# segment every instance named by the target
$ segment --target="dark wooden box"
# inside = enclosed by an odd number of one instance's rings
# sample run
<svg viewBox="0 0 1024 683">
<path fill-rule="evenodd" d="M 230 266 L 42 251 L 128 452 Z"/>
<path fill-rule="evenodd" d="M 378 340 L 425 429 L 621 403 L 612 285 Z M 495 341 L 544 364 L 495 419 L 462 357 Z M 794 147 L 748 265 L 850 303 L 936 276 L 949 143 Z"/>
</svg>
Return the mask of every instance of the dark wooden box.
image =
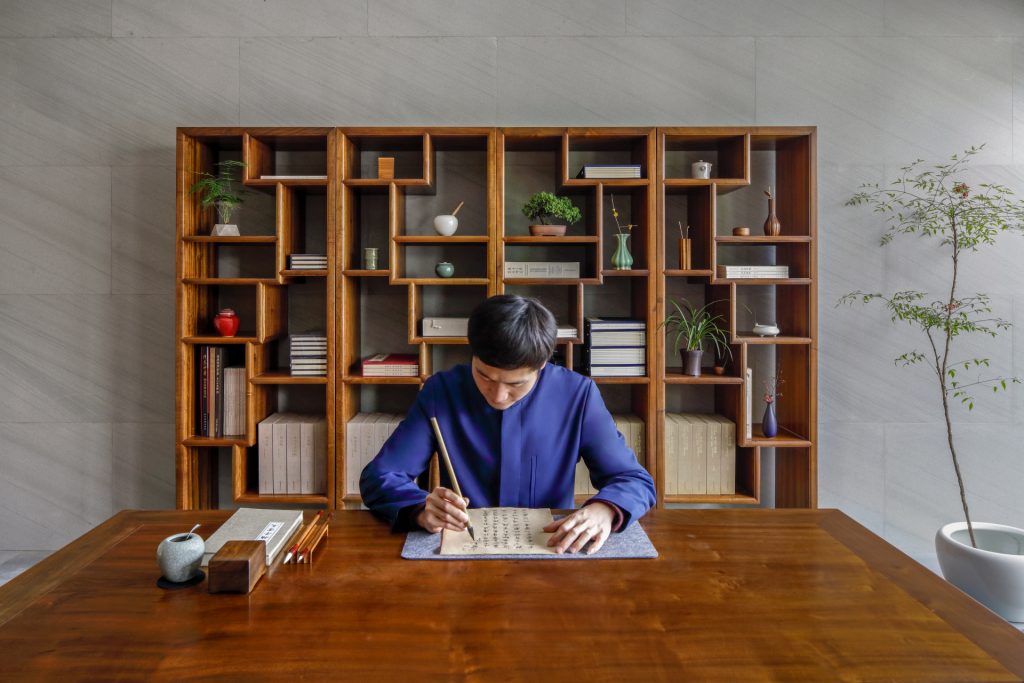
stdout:
<svg viewBox="0 0 1024 683">
<path fill-rule="evenodd" d="M 227 541 L 222 547 L 210 560 L 208 567 L 208 587 L 210 593 L 231 592 L 248 594 L 266 571 L 266 549 L 264 541 Z"/>
</svg>

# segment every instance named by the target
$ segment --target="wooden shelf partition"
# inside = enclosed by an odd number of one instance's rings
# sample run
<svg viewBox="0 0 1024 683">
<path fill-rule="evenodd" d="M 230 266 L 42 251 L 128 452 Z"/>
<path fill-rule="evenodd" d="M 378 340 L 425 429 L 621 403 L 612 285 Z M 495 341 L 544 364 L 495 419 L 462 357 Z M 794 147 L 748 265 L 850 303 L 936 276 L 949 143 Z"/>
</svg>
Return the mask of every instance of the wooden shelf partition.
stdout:
<svg viewBox="0 0 1024 683">
<path fill-rule="evenodd" d="M 817 279 L 815 129 L 802 127 L 518 128 L 517 127 L 182 128 L 178 130 L 177 431 L 178 507 L 216 507 L 218 461 L 230 463 L 233 503 L 359 508 L 358 463 L 346 452 L 348 422 L 361 413 L 405 413 L 425 380 L 435 371 L 470 360 L 466 337 L 422 337 L 423 317 L 464 317 L 487 296 L 507 292 L 540 298 L 560 322 L 578 328 L 575 339 L 559 339 L 557 361 L 581 372 L 586 318 L 625 316 L 645 321 L 648 333 L 643 377 L 594 377 L 612 414 L 637 416 L 643 424 L 642 459 L 657 483 L 658 504 L 760 504 L 762 452 L 775 449 L 775 504 L 780 507 L 816 507 Z M 317 495 L 258 494 L 258 421 L 293 404 L 311 404 L 328 419 L 327 490 Z M 682 408 L 726 417 L 736 423 L 735 493 L 682 493 L 666 489 L 666 415 Z M 194 174 L 229 158 L 247 162 L 244 183 L 275 202 L 274 234 L 243 234 L 237 237 L 210 237 L 214 215 L 188 193 Z M 196 436 L 197 345 L 224 345 L 246 364 L 246 434 L 216 440 Z M 733 354 L 724 374 L 683 375 L 659 325 L 674 298 L 712 306 L 726 321 Z M 570 198 L 583 215 L 561 238 L 532 236 L 520 208 L 538 190 Z M 308 330 L 311 316 L 328 335 L 327 377 L 292 377 L 287 368 L 287 335 Z M 363 377 L 360 361 L 381 352 L 414 354 L 421 364 L 413 377 Z M 759 382 L 782 367 L 787 389 L 778 405 L 779 435 L 763 437 Z M 748 224 L 756 234 L 765 216 L 742 213 L 761 203 L 767 185 L 775 187 L 783 234 L 734 236 L 725 221 Z M 580 263 L 579 278 L 505 278 L 507 261 L 567 261 Z M 718 279 L 717 265 L 736 262 L 788 265 L 792 277 L 784 279 Z M 245 309 L 242 334 L 229 340 L 212 333 L 212 317 L 225 302 Z M 220 265 L 231 248 L 236 259 L 273 252 L 273 267 L 254 276 L 237 276 Z M 577 178 L 584 164 L 639 164 L 641 179 Z M 632 224 L 627 242 L 634 264 L 623 271 L 611 266 L 617 231 L 612 202 L 622 224 Z M 288 269 L 289 254 L 325 250 L 328 267 L 314 272 Z M 461 201 L 458 232 L 445 238 L 432 230 L 432 216 L 446 214 Z M 782 328 L 778 337 L 754 337 L 745 308 Z M 679 224 L 690 227 L 691 262 L 681 264 L 677 244 Z M 690 178 L 692 162 L 712 162 L 711 178 Z M 442 260 L 455 264 L 455 277 L 436 277 L 433 266 Z M 377 268 L 364 269 L 365 247 L 378 248 Z M 393 175 L 380 177 L 380 157 L 393 159 Z M 746 381 L 747 366 L 753 367 L 754 384 Z"/>
</svg>

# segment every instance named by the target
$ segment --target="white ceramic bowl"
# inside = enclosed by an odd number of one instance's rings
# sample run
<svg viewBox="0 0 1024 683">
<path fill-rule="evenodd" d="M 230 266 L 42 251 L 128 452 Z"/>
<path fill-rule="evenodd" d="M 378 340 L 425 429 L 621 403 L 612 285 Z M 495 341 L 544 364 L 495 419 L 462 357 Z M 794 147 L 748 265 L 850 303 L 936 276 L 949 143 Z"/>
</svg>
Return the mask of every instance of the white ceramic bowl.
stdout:
<svg viewBox="0 0 1024 683">
<path fill-rule="evenodd" d="M 1009 621 L 1024 622 L 1024 530 L 1011 526 L 979 522 L 973 524 L 977 548 L 971 546 L 966 521 L 944 525 L 936 534 L 935 542 L 939 563 L 943 574 L 948 581 Z"/>
<path fill-rule="evenodd" d="M 776 325 L 760 324 L 756 324 L 753 328 L 753 334 L 760 336 L 775 336 L 780 333 L 780 329 Z"/>
<path fill-rule="evenodd" d="M 458 225 L 458 220 L 456 216 L 452 215 L 439 215 L 434 218 L 434 226 L 435 230 L 439 235 L 446 236 L 451 236 L 456 232 Z"/>
</svg>

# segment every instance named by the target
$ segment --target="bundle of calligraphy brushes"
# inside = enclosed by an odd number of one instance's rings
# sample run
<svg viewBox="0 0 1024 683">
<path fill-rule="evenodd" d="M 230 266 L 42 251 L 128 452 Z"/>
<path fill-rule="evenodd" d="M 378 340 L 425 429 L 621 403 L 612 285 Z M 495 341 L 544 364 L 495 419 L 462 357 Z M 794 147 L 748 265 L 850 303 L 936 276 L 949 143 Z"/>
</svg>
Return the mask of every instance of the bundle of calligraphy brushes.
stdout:
<svg viewBox="0 0 1024 683">
<path fill-rule="evenodd" d="M 290 548 L 284 559 L 283 563 L 308 563 L 312 561 L 312 554 L 319 544 L 329 533 L 329 523 L 333 515 L 333 511 L 324 516 L 323 511 L 319 511 L 316 516 L 302 528 L 296 536 L 296 541 Z"/>
</svg>

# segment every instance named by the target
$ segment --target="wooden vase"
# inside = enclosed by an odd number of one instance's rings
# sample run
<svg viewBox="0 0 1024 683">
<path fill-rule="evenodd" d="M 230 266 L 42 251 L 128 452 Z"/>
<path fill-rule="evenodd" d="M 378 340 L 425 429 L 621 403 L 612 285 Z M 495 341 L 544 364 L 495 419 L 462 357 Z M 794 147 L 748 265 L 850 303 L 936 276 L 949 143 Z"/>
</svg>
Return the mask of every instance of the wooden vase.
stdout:
<svg viewBox="0 0 1024 683">
<path fill-rule="evenodd" d="M 768 197 L 768 216 L 764 224 L 764 235 L 773 237 L 781 234 L 781 225 L 775 210 L 775 197 Z"/>
<path fill-rule="evenodd" d="M 689 238 L 679 238 L 679 269 L 684 270 L 692 270 L 692 240 Z"/>
</svg>

